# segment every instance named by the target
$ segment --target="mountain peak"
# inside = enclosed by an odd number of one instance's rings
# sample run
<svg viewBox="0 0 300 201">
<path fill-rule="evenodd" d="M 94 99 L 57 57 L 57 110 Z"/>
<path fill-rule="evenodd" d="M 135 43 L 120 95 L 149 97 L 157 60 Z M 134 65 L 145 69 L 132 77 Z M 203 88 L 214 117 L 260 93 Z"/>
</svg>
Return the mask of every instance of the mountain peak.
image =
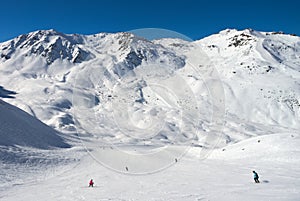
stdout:
<svg viewBox="0 0 300 201">
<path fill-rule="evenodd" d="M 82 44 L 83 40 L 81 36 L 76 34 L 72 35 L 67 35 L 56 31 L 52 29 L 48 30 L 41 30 L 21 35 L 16 38 L 1 44 L 0 49 L 0 55 L 2 59 L 7 60 L 16 55 L 15 53 L 21 54 L 21 56 L 26 57 L 32 55 L 44 57 L 46 62 L 48 65 L 52 64 L 55 60 L 60 59 L 66 59 L 74 63 L 80 62 L 87 58 L 88 53 L 79 47 L 80 44 Z"/>
</svg>

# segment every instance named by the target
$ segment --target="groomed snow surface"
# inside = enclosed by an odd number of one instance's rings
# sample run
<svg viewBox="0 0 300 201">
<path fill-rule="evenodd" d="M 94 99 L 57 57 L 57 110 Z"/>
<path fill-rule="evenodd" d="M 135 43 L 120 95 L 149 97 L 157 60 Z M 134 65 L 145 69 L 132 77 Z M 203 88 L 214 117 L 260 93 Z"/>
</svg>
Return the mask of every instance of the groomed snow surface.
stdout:
<svg viewBox="0 0 300 201">
<path fill-rule="evenodd" d="M 119 173 L 104 167 L 93 159 L 90 155 L 83 156 L 79 162 L 71 163 L 71 166 L 62 166 L 63 169 L 53 173 L 46 178 L 34 180 L 30 179 L 20 181 L 16 178 L 17 183 L 12 187 L 2 191 L 0 195 L 2 200 L 79 200 L 182 200 L 276 200 L 280 201 L 285 200 L 299 200 L 299 191 L 300 179 L 299 166 L 300 138 L 299 134 L 284 133 L 264 136 L 254 138 L 226 147 L 224 152 L 223 149 L 214 151 L 207 160 L 202 160 L 197 157 L 200 152 L 198 148 L 192 148 L 189 153 L 175 164 L 165 170 L 152 174 L 138 175 L 131 175 Z M 252 177 L 252 170 L 256 170 L 259 174 L 261 183 L 255 184 Z M 95 185 L 92 189 L 87 186 L 90 178 L 94 179 Z M 113 160 L 117 157 L 115 152 L 112 151 L 109 156 Z M 142 166 L 137 160 L 135 166 Z M 44 170 L 44 167 L 37 165 L 39 167 Z"/>
<path fill-rule="evenodd" d="M 243 31 L 226 30 L 198 41 L 189 42 L 178 39 L 164 39 L 151 41 L 126 33 L 83 35 L 68 35 L 51 30 L 32 32 L 0 44 L 0 188 L 0 201 L 39 200 L 104 200 L 211 200 L 215 201 L 250 200 L 286 200 L 295 201 L 300 199 L 300 137 L 299 133 L 300 95 L 300 37 L 275 32 L 269 33 L 248 29 Z M 253 180 L 253 169 L 259 174 L 261 183 L 256 184 Z M 94 180 L 96 186 L 88 188 L 89 179 Z"/>
</svg>

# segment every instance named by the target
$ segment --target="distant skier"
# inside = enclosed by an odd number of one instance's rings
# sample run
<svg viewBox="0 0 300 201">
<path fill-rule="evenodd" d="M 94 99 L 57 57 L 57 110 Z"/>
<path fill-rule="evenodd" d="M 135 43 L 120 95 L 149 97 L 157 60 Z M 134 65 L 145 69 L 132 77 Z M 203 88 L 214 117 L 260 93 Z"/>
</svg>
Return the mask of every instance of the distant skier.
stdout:
<svg viewBox="0 0 300 201">
<path fill-rule="evenodd" d="M 93 187 L 94 183 L 92 178 L 89 183 L 89 187 Z"/>
<path fill-rule="evenodd" d="M 260 183 L 258 179 L 259 179 L 259 177 L 257 173 L 258 172 L 253 171 L 253 174 L 255 183 Z"/>
</svg>

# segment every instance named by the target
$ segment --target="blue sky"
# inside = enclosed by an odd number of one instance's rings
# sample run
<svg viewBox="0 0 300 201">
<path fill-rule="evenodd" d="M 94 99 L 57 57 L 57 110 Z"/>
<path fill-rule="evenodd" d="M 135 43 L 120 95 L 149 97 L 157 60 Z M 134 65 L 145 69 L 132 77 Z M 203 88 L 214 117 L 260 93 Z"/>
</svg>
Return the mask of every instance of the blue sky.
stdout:
<svg viewBox="0 0 300 201">
<path fill-rule="evenodd" d="M 1 23 L 0 26 L 0 41 L 5 41 L 24 33 L 42 29 L 53 29 L 65 33 L 69 33 L 92 34 L 102 32 L 112 32 L 127 31 L 142 28 L 160 28 L 172 30 L 181 33 L 194 40 L 199 39 L 227 28 L 235 28 L 239 29 L 252 28 L 256 30 L 267 31 L 283 31 L 289 33 L 294 33 L 300 36 L 300 16 L 299 12 L 300 4 L 298 0 L 259 0 L 237 1 L 229 0 L 223 1 L 215 0 L 172 0 L 174 1 L 162 0 L 124 0 L 126 1 L 117 0 L 10 0 L 1 1 L 0 14 Z"/>
</svg>

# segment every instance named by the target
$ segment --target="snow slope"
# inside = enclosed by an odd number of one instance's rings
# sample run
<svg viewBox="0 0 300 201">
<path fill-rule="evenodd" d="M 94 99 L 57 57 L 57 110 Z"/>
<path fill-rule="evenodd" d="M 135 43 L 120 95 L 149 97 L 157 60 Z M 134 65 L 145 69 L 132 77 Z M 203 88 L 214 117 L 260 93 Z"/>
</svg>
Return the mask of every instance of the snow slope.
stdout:
<svg viewBox="0 0 300 201">
<path fill-rule="evenodd" d="M 75 167 L 57 177 L 36 183 L 31 183 L 17 186 L 0 194 L 0 199 L 8 201 L 15 200 L 102 200 L 175 200 L 184 200 L 188 201 L 203 200 L 244 200 L 248 201 L 257 200 L 280 200 L 295 201 L 299 199 L 299 193 L 300 177 L 298 169 L 299 165 L 299 134 L 284 133 L 258 137 L 226 147 L 226 151 L 218 150 L 206 160 L 198 160 L 200 150 L 197 148 L 192 149 L 188 155 L 165 171 L 161 171 L 154 174 L 147 174 L 138 176 L 134 176 L 126 174 L 121 174 L 106 168 L 90 157 L 86 157 Z M 252 170 L 256 170 L 259 173 L 261 184 L 255 184 L 252 178 Z M 88 181 L 92 177 L 95 182 L 95 188 L 88 188 Z M 109 157 L 113 158 L 118 157 L 118 152 L 112 150 Z M 136 166 L 143 166 L 143 164 L 136 161 Z"/>
<path fill-rule="evenodd" d="M 74 148 L 59 150 L 42 150 L 38 148 L 46 148 L 52 139 L 46 133 L 39 147 L 34 143 L 32 135 L 39 139 L 40 133 L 32 132 L 23 135 L 29 135 L 25 144 L 34 148 L 10 149 L 5 153 L 17 153 L 34 160 L 29 160 L 30 169 L 15 162 L 7 166 L 3 165 L 3 182 L 6 190 L 0 191 L 0 200 L 87 200 L 91 199 L 106 200 L 296 200 L 299 196 L 299 176 L 297 171 L 299 154 L 299 117 L 300 37 L 274 32 L 267 33 L 248 29 L 243 31 L 233 30 L 226 30 L 198 41 L 189 42 L 178 39 L 165 39 L 150 41 L 129 33 L 101 33 L 93 35 L 63 34 L 54 30 L 38 31 L 22 35 L 12 40 L 0 44 L 0 91 L 4 100 L 20 108 L 68 137 L 68 142 Z M 252 185 L 251 170 L 256 169 L 261 176 L 262 181 L 261 185 Z M 86 188 L 86 183 L 91 177 L 95 179 L 97 188 L 92 189 Z M 13 171 L 19 173 L 21 179 L 17 181 L 11 176 Z M 16 120 L 12 118 L 7 128 L 11 129 Z M 28 193 L 39 186 L 41 190 L 34 194 Z M 27 119 L 27 114 L 21 112 L 16 115 Z M 25 180 L 35 174 L 34 179 L 29 182 Z M 6 135 L 2 142 L 10 143 Z M 41 172 L 48 169 L 46 176 Z M 88 155 L 81 151 L 86 148 Z M 61 141 L 54 139 L 54 144 Z"/>
<path fill-rule="evenodd" d="M 63 151 L 70 147 L 66 139 L 62 134 L 20 109 L 7 103 L 0 99 L 0 160 L 1 162 L 0 167 L 1 171 L 0 176 L 0 189 L 3 190 L 13 185 L 26 181 L 30 181 L 37 177 L 38 173 L 43 172 L 44 177 L 48 177 L 45 175 L 49 168 L 52 168 L 50 172 L 57 171 L 55 168 L 63 164 L 68 164 L 73 161 L 74 156 L 71 154 L 61 154 Z M 6 93 L 3 94 L 1 91 L 1 96 L 7 97 Z M 4 92 L 8 92 L 7 90 L 3 89 Z M 11 92 L 8 94 L 15 94 Z"/>
<path fill-rule="evenodd" d="M 13 106 L 1 100 L 0 101 L 0 111 L 1 109 L 0 117 L 1 121 L 0 140 L 0 146 L 23 146 L 42 149 L 61 148 L 66 148 L 71 147 L 64 140 L 63 138 L 59 136 L 57 131 L 41 122 L 37 119 L 16 107 Z"/>
</svg>

